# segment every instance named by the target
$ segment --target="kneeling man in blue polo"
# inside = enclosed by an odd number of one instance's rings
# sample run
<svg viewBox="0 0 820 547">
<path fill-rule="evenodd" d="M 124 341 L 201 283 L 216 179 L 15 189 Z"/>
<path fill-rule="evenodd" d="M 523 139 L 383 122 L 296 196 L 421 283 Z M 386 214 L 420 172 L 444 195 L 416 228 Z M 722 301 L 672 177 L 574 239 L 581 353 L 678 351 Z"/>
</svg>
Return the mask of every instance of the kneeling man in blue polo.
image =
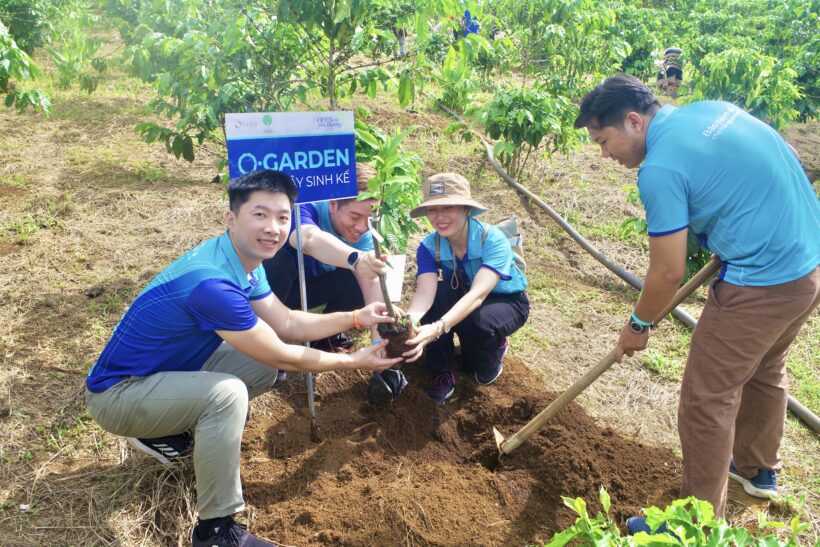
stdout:
<svg viewBox="0 0 820 547">
<path fill-rule="evenodd" d="M 367 223 L 372 207 L 379 204 L 377 199 L 348 199 L 300 204 L 301 234 L 305 272 L 305 289 L 308 309 L 324 306 L 325 313 L 351 310 L 382 299 L 378 276 L 387 274 L 386 264 L 372 252 L 374 247 Z M 291 225 L 289 237 L 282 251 L 263 262 L 268 282 L 275 295 L 290 309 L 301 309 L 297 262 L 297 235 L 295 221 Z M 366 163 L 356 163 L 357 190 L 360 194 L 368 190 L 368 182 L 376 176 L 376 171 Z M 344 336 L 338 335 L 326 340 L 320 340 L 313 347 L 329 350 L 351 347 Z M 379 337 L 376 330 L 372 329 L 373 340 Z"/>
</svg>

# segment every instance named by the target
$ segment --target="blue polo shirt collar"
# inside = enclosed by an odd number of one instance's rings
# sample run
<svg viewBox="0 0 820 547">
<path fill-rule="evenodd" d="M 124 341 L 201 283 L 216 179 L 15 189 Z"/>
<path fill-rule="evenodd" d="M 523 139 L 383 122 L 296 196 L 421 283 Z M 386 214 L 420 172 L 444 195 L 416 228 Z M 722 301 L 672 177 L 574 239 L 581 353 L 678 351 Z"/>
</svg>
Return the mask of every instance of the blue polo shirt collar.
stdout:
<svg viewBox="0 0 820 547">
<path fill-rule="evenodd" d="M 244 291 L 248 292 L 259 283 L 256 274 L 256 270 L 249 275 L 245 271 L 243 266 L 230 238 L 229 230 L 227 230 L 217 238 L 217 243 L 219 248 L 224 254 L 230 267 L 230 272 L 233 276 L 235 281 Z"/>
<path fill-rule="evenodd" d="M 322 231 L 329 233 L 338 239 L 347 242 L 344 238 L 337 233 L 332 224 L 329 211 L 329 202 L 326 201 L 313 204 L 318 214 L 319 220 L 319 226 Z"/>
<path fill-rule="evenodd" d="M 672 105 L 665 105 L 657 112 L 651 121 L 647 130 L 646 141 L 646 146 L 647 150 L 653 145 L 657 137 L 657 134 L 661 127 L 667 119 L 667 118 L 678 108 Z"/>
</svg>

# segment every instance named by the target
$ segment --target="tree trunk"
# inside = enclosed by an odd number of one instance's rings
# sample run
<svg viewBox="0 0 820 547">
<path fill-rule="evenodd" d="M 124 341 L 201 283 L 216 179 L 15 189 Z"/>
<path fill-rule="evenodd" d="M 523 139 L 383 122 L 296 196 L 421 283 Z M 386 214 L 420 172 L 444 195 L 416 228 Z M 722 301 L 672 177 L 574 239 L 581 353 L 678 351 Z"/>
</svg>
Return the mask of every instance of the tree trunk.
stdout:
<svg viewBox="0 0 820 547">
<path fill-rule="evenodd" d="M 328 64 L 328 86 L 327 90 L 329 99 L 330 111 L 336 111 L 335 81 L 336 74 L 335 69 L 335 40 L 330 37 L 330 44 Z"/>
</svg>

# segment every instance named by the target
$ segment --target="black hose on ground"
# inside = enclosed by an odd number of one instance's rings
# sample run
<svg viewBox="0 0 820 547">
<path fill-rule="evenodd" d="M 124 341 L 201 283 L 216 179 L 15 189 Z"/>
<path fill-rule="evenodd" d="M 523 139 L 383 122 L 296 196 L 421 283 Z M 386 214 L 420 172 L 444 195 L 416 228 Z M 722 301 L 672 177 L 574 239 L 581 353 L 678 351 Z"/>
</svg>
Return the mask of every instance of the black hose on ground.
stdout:
<svg viewBox="0 0 820 547">
<path fill-rule="evenodd" d="M 590 243 L 582 236 L 554 210 L 542 200 L 510 176 L 497 161 L 494 155 L 492 146 L 483 136 L 471 130 L 472 133 L 478 137 L 484 146 L 489 161 L 497 173 L 506 183 L 531 200 L 537 205 L 553 220 L 563 229 L 583 248 L 598 261 L 634 288 L 642 291 L 643 285 L 638 278 L 617 264 Z M 797 400 L 788 395 L 787 408 L 816 433 L 820 435 L 820 418 Z M 682 323 L 690 328 L 694 329 L 696 320 L 680 308 L 676 308 L 670 313 Z M 464 119 L 439 102 L 438 106 L 452 117 L 466 125 Z"/>
</svg>

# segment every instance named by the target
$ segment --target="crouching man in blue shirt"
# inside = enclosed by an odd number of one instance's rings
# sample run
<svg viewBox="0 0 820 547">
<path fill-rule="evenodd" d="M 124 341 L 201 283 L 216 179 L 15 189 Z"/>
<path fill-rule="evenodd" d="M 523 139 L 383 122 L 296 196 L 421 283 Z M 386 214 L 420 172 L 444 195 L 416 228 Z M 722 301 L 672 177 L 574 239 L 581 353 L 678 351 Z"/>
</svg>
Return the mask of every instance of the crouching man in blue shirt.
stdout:
<svg viewBox="0 0 820 547">
<path fill-rule="evenodd" d="M 790 345 L 820 299 L 820 205 L 796 155 L 775 130 L 730 103 L 704 100 L 679 108 L 662 106 L 639 80 L 623 75 L 607 79 L 583 99 L 575 127 L 586 127 L 604 155 L 629 168 L 638 168 L 638 187 L 648 226 L 650 262 L 643 291 L 621 332 L 616 355 L 618 361 L 646 347 L 653 321 L 676 292 L 685 272 L 688 231 L 692 231 L 725 265 L 709 291 L 707 302 L 694 331 L 682 383 L 678 419 L 683 459 L 682 499 L 691 495 L 710 502 L 719 518 L 725 513 L 727 475 L 740 482 L 749 494 L 769 498 L 776 495 L 776 472 L 783 466 L 779 454 L 787 403 L 786 356 Z M 631 531 L 645 529 L 644 520 L 636 517 L 627 522 Z"/>
<path fill-rule="evenodd" d="M 401 360 L 384 358 L 385 341 L 350 354 L 327 353 L 283 341 L 312 341 L 352 328 L 390 321 L 381 302 L 357 310 L 320 315 L 287 309 L 271 292 L 261 263 L 275 254 L 287 239 L 297 188 L 288 174 L 266 170 L 250 173 L 228 184 L 227 232 L 198 245 L 158 274 L 142 291 L 117 325 L 111 338 L 87 377 L 87 395 L 90 414 L 104 430 L 127 437 L 130 445 L 166 463 L 188 450 L 192 441 L 199 521 L 191 536 L 193 546 L 230 545 L 257 546 L 272 545 L 249 534 L 231 518 L 244 508 L 239 468 L 241 439 L 249 400 L 269 390 L 275 382 L 278 370 L 310 372 L 337 370 L 383 370 Z"/>
</svg>

